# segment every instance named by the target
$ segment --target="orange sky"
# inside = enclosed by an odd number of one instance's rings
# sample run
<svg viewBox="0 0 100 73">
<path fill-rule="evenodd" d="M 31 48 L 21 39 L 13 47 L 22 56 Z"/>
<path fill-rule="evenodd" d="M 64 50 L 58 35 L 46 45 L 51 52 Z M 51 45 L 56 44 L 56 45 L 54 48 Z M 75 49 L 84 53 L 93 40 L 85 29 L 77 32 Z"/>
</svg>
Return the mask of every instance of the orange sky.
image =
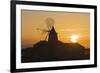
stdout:
<svg viewBox="0 0 100 73">
<path fill-rule="evenodd" d="M 85 47 L 88 48 L 90 47 L 90 14 L 88 13 L 83 13 L 67 12 L 59 12 L 43 11 L 39 11 L 27 10 L 23 10 L 21 11 L 22 19 L 21 21 L 22 25 L 22 47 L 30 47 L 41 40 L 44 40 L 46 35 L 45 33 L 42 37 L 41 32 L 40 30 L 37 30 L 37 28 L 43 29 L 47 29 L 45 20 L 49 17 L 53 19 L 54 19 L 55 23 L 54 24 L 55 29 L 58 34 L 58 39 L 63 42 L 65 43 L 69 43 L 71 42 L 70 39 L 71 41 L 70 37 L 75 34 L 75 35 L 79 35 L 78 43 L 79 43 Z"/>
</svg>

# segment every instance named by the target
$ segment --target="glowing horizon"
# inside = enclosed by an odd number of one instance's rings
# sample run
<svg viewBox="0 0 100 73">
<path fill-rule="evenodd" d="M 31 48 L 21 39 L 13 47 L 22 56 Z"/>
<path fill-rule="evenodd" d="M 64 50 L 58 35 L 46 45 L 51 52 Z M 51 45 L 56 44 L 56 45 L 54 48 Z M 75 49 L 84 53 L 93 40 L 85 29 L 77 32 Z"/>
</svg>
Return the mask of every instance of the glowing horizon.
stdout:
<svg viewBox="0 0 100 73">
<path fill-rule="evenodd" d="M 72 43 L 70 36 L 74 34 L 79 35 L 79 39 L 78 39 L 77 43 L 79 43 L 85 47 L 88 48 L 90 48 L 90 14 L 88 13 L 84 13 L 68 12 L 56 12 L 46 11 L 42 11 L 26 10 L 22 10 L 21 15 L 22 13 L 22 23 L 21 21 L 22 25 L 22 47 L 32 47 L 33 45 L 41 40 L 45 40 L 44 39 L 47 34 L 47 33 L 43 35 L 41 35 L 41 31 L 36 29 L 39 28 L 47 30 L 46 24 L 45 19 L 46 21 L 46 18 L 50 17 L 54 19 L 55 23 L 54 24 L 55 29 L 58 35 L 58 40 L 59 40 L 65 43 Z"/>
</svg>

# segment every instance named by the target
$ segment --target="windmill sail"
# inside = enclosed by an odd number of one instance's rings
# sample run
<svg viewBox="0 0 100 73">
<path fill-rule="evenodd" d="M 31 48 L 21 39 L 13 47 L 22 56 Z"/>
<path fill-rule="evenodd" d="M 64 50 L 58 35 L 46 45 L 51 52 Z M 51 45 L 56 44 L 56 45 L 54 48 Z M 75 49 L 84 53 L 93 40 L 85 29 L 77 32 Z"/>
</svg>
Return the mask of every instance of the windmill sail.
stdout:
<svg viewBox="0 0 100 73">
<path fill-rule="evenodd" d="M 47 35 L 46 36 L 44 40 L 48 40 L 49 43 L 56 43 L 58 40 L 57 34 L 54 27 L 54 20 L 51 18 L 47 18 L 46 21 L 47 30 L 38 28 L 37 30 L 41 30 L 42 31 L 42 35 L 45 34 Z M 46 34 L 46 33 L 47 33 L 48 34 Z"/>
</svg>

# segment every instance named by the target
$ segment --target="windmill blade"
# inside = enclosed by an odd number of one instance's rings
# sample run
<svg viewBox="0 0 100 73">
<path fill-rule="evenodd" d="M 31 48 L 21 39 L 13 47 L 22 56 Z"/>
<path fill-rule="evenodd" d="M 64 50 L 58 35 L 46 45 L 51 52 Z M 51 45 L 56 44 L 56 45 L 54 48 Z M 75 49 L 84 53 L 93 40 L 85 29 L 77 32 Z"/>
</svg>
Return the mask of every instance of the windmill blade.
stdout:
<svg viewBox="0 0 100 73">
<path fill-rule="evenodd" d="M 48 33 L 45 38 L 45 41 L 47 39 L 48 35 Z"/>
<path fill-rule="evenodd" d="M 49 30 L 47 30 L 38 28 L 36 29 L 44 32 L 49 32 Z"/>
<path fill-rule="evenodd" d="M 45 36 L 45 41 L 48 37 L 48 33 L 51 31 L 47 30 L 38 28 L 36 29 L 42 31 L 41 33 L 41 37 L 42 39 L 43 35 L 47 33 L 46 38 Z"/>
<path fill-rule="evenodd" d="M 45 38 L 45 41 L 47 39 L 50 32 L 48 32 Z"/>
<path fill-rule="evenodd" d="M 47 18 L 46 20 L 46 24 L 49 31 L 52 29 L 54 22 L 55 21 L 51 18 Z"/>
<path fill-rule="evenodd" d="M 42 31 L 41 35 L 45 34 L 46 33 L 48 32 L 44 32 Z"/>
</svg>

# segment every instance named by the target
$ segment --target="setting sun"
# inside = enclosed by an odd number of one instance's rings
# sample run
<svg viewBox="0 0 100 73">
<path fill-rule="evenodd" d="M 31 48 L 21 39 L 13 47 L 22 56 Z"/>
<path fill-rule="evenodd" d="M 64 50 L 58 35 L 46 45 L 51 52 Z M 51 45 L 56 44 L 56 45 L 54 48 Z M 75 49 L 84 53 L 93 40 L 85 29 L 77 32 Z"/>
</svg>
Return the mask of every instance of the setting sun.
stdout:
<svg viewBox="0 0 100 73">
<path fill-rule="evenodd" d="M 78 41 L 79 37 L 78 35 L 72 35 L 71 37 L 71 41 L 74 43 L 76 43 Z"/>
</svg>

